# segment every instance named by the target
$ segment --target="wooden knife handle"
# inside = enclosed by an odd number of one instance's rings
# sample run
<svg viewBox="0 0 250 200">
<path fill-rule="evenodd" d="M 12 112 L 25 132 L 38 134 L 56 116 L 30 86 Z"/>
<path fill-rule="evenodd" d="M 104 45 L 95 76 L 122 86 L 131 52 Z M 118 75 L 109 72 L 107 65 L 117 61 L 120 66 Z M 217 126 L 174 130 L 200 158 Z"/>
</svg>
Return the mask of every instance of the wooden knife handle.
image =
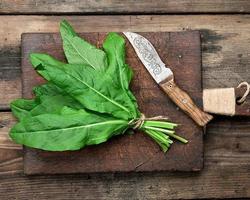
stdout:
<svg viewBox="0 0 250 200">
<path fill-rule="evenodd" d="M 162 83 L 160 83 L 160 85 L 164 92 L 169 96 L 172 101 L 176 103 L 177 107 L 178 106 L 187 114 L 200 126 L 205 126 L 211 119 L 212 121 L 213 116 L 208 114 L 208 113 L 203 112 L 202 110 L 198 108 L 190 97 L 186 92 L 182 90 L 175 84 L 174 80 L 170 80 L 170 81 Z"/>
</svg>

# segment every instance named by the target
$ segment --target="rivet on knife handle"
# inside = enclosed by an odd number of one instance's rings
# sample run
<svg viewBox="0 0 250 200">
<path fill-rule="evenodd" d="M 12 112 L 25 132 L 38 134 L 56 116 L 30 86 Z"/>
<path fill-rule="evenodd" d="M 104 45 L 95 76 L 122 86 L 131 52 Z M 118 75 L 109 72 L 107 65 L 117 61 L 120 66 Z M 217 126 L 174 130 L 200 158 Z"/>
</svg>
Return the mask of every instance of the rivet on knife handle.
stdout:
<svg viewBox="0 0 250 200">
<path fill-rule="evenodd" d="M 174 80 L 170 80 L 170 81 L 162 83 L 159 84 L 162 89 L 166 92 L 171 99 L 173 101 L 187 114 L 200 126 L 205 126 L 213 117 L 210 115 L 204 112 L 196 106 L 192 99 L 190 97 L 186 92 L 182 90 L 175 84 Z"/>
</svg>

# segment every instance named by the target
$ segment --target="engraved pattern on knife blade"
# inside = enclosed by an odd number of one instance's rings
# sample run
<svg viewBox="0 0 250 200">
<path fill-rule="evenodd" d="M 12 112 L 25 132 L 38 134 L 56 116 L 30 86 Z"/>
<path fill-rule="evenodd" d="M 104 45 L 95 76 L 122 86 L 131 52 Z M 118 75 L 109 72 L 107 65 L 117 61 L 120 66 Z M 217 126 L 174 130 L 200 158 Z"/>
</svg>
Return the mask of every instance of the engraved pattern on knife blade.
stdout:
<svg viewBox="0 0 250 200">
<path fill-rule="evenodd" d="M 155 55 L 154 49 L 152 49 L 150 44 L 146 41 L 139 37 L 135 37 L 134 40 L 134 44 L 137 48 L 142 57 L 143 57 L 144 61 L 148 62 L 148 67 L 149 65 L 155 75 L 158 76 L 162 71 L 161 67 L 157 62 L 155 58 L 158 55 Z"/>
<path fill-rule="evenodd" d="M 173 79 L 173 74 L 170 68 L 166 67 L 164 63 L 163 63 L 153 45 L 147 39 L 140 35 L 136 33 L 130 32 L 123 32 L 130 42 L 135 50 L 137 55 L 151 75 L 158 84 L 164 81 Z"/>
</svg>

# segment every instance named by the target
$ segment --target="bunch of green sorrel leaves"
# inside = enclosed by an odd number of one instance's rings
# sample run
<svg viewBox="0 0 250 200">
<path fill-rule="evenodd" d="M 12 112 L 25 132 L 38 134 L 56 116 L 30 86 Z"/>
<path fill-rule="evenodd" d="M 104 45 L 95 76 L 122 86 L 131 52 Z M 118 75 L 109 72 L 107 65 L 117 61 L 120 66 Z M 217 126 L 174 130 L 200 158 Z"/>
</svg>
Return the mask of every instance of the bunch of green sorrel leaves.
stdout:
<svg viewBox="0 0 250 200">
<path fill-rule="evenodd" d="M 158 143 L 165 153 L 173 142 L 170 138 L 174 138 L 184 143 L 188 141 L 174 133 L 175 124 L 164 120 L 142 119 L 143 114 L 139 112 L 136 100 L 129 87 L 133 74 L 131 69 L 125 61 L 125 42 L 124 38 L 116 33 L 109 33 L 104 41 L 102 49 L 97 48 L 79 37 L 67 21 L 62 21 L 60 27 L 60 31 L 63 43 L 63 47 L 68 63 L 64 63 L 46 54 L 36 53 L 30 54 L 30 62 L 38 73 L 49 82 L 32 89 L 35 95 L 35 99 L 17 99 L 11 103 L 11 108 L 13 113 L 19 121 L 10 131 L 10 137 L 17 143 L 31 147 L 51 151 L 77 150 L 86 146 L 100 144 L 117 135 L 123 134 L 129 129 L 136 128 L 142 131 Z"/>
</svg>

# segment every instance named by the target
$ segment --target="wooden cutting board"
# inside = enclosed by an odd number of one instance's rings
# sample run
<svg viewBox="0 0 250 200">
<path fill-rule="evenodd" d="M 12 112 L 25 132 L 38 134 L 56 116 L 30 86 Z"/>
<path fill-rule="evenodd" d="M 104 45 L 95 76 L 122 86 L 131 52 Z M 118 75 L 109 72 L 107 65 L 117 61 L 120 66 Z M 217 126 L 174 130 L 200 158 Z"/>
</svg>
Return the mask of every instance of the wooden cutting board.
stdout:
<svg viewBox="0 0 250 200">
<path fill-rule="evenodd" d="M 203 133 L 202 128 L 198 127 L 194 122 L 175 106 L 165 94 L 160 89 L 143 66 L 129 42 L 127 40 L 126 49 L 127 63 L 133 68 L 134 76 L 131 86 L 131 88 L 138 101 L 140 111 L 144 113 L 147 117 L 151 117 L 159 115 L 164 115 L 169 117 L 171 121 L 181 124 L 177 130 L 178 134 L 188 139 L 189 143 L 185 145 L 178 142 L 174 143 L 166 154 L 162 152 L 157 144 L 150 138 L 139 131 L 132 135 L 127 134 L 115 137 L 105 143 L 95 146 L 90 146 L 79 151 L 67 152 L 49 152 L 28 148 L 24 148 L 24 170 L 25 174 L 50 174 L 73 173 L 108 172 L 160 171 L 197 171 L 202 169 L 203 165 Z M 198 31 L 187 31 L 183 32 L 165 32 L 157 33 L 149 32 L 141 34 L 150 40 L 157 50 L 164 63 L 170 66 L 175 75 L 175 79 L 178 85 L 189 93 L 196 103 L 201 107 L 202 88 L 201 75 L 201 60 L 200 35 Z M 26 33 L 22 35 L 22 67 L 23 97 L 28 98 L 32 98 L 32 87 L 45 81 L 37 74 L 28 61 L 28 55 L 32 52 L 48 53 L 60 60 L 65 60 L 62 48 L 62 43 L 59 34 L 51 33 Z M 100 47 L 107 33 L 81 33 L 80 35 L 86 40 Z"/>
</svg>

